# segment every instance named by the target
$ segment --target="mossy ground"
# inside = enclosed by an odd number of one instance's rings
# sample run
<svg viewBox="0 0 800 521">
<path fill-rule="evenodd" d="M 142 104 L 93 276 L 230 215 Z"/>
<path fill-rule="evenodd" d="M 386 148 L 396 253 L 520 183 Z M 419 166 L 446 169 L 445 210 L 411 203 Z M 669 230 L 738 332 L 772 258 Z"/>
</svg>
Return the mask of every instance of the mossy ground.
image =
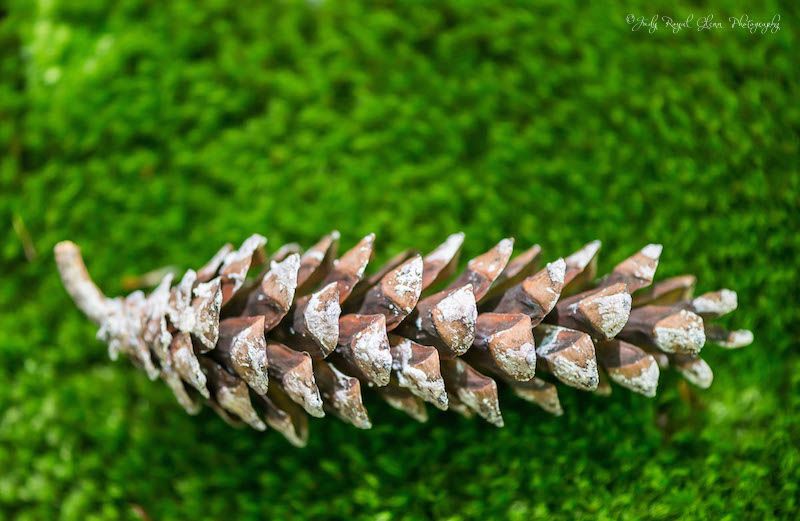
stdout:
<svg viewBox="0 0 800 521">
<path fill-rule="evenodd" d="M 0 215 L 6 231 L 0 244 L 0 519 L 401 519 L 795 519 L 800 505 L 800 370 L 798 314 L 800 76 L 796 3 L 774 2 L 755 8 L 732 2 L 629 2 L 625 8 L 595 5 L 453 2 L 436 8 L 418 3 L 293 2 L 13 0 L 0 8 Z M 555 419 L 504 392 L 505 429 L 440 413 L 422 426 L 370 398 L 374 429 L 360 432 L 333 419 L 312 422 L 310 447 L 296 451 L 277 434 L 232 430 L 207 411 L 195 419 L 182 413 L 165 386 L 152 383 L 125 363 L 110 363 L 89 322 L 73 307 L 57 279 L 51 251 L 56 241 L 70 237 L 82 246 L 94 276 L 110 294 L 120 293 L 122 278 L 165 265 L 196 266 L 224 243 L 261 231 L 274 247 L 286 241 L 310 242 L 333 227 L 341 230 L 345 247 L 374 230 L 382 259 L 404 247 L 430 248 L 453 230 L 467 232 L 466 255 L 478 253 L 503 236 L 514 235 L 521 247 L 539 241 L 550 260 L 596 237 L 604 240 L 601 265 L 606 268 L 649 241 L 665 244 L 660 276 L 695 272 L 702 291 L 728 286 L 739 291 L 740 309 L 728 324 L 755 330 L 756 344 L 738 353 L 706 348 L 717 379 L 709 391 L 690 390 L 673 373 L 663 375 L 658 398 L 651 400 L 617 389 L 608 400 L 563 389 L 564 417 Z M 753 36 L 741 31 L 632 33 L 624 16 L 636 14 L 783 16 L 781 31 Z M 37 254 L 31 261 L 23 253 L 28 234 Z"/>
</svg>

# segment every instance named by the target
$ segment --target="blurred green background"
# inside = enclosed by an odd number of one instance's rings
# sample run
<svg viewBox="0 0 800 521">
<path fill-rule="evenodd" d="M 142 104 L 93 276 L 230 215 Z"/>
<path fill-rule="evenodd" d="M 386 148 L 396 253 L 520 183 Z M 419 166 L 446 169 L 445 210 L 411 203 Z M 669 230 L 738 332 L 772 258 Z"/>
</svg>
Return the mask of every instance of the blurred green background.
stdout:
<svg viewBox="0 0 800 521">
<path fill-rule="evenodd" d="M 756 8 L 733 2 L 629 2 L 624 8 L 578 2 L 415 3 L 92 0 L 4 0 L 0 6 L 0 263 L 0 519 L 467 519 L 795 519 L 800 505 L 800 374 L 797 258 L 800 251 L 798 3 L 769 1 Z M 404 247 L 428 249 L 456 230 L 467 232 L 465 255 L 480 253 L 503 236 L 514 235 L 520 247 L 539 242 L 551 260 L 594 238 L 604 239 L 600 268 L 608 268 L 649 241 L 665 244 L 659 275 L 698 273 L 700 292 L 727 286 L 739 291 L 741 308 L 726 324 L 755 330 L 755 345 L 732 353 L 709 346 L 704 354 L 716 372 L 709 391 L 689 390 L 673 372 L 663 374 L 658 398 L 651 400 L 617 389 L 606 399 L 561 388 L 566 415 L 556 419 L 504 392 L 505 429 L 443 413 L 420 425 L 376 400 L 368 401 L 375 428 L 360 432 L 333 419 L 313 420 L 309 447 L 294 450 L 278 434 L 232 430 L 208 411 L 193 419 L 182 412 L 165 386 L 152 383 L 126 363 L 110 363 L 89 322 L 71 304 L 57 278 L 51 252 L 54 243 L 67 237 L 81 244 L 94 277 L 111 295 L 122 292 L 122 279 L 165 265 L 198 266 L 225 241 L 238 242 L 253 231 L 266 234 L 273 249 L 287 240 L 308 244 L 333 227 L 342 231 L 344 248 L 369 231 L 378 233 L 379 261 Z M 747 12 L 754 20 L 782 16 L 781 31 L 764 35 L 735 31 L 631 32 L 627 14 L 680 16 L 714 14 L 718 20 Z"/>
</svg>

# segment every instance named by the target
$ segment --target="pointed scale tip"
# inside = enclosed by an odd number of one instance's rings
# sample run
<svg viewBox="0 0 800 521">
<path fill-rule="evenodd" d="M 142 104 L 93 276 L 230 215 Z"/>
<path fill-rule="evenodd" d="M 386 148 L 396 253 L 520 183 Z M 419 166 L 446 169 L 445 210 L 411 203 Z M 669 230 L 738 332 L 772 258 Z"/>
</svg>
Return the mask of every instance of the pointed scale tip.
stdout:
<svg viewBox="0 0 800 521">
<path fill-rule="evenodd" d="M 308 353 L 296 351 L 283 344 L 271 340 L 266 342 L 266 351 L 269 363 L 269 371 L 270 377 L 278 381 L 289 398 L 300 406 L 311 416 L 320 417 L 324 416 L 323 406 L 313 370 L 313 361 Z"/>
<path fill-rule="evenodd" d="M 679 312 L 666 316 L 657 322 L 653 329 L 655 344 L 663 351 L 669 353 L 699 353 L 705 343 L 705 332 L 702 318 L 694 313 L 686 310 L 680 310 Z"/>
<path fill-rule="evenodd" d="M 500 276 L 511 258 L 514 243 L 513 239 L 507 238 L 502 240 L 491 249 L 484 253 L 473 258 L 467 263 L 467 267 L 455 281 L 450 284 L 449 289 L 461 287 L 465 284 L 471 283 L 476 300 L 481 300 L 486 296 L 492 285 Z"/>
<path fill-rule="evenodd" d="M 562 258 L 557 259 L 557 260 L 547 264 L 546 267 L 551 282 L 557 285 L 563 285 L 566 269 L 566 261 Z"/>
<path fill-rule="evenodd" d="M 556 416 L 562 416 L 564 411 L 560 403 L 556 385 L 536 377 L 532 379 L 524 382 L 509 382 L 515 394 L 520 398 L 524 400 L 537 405 L 545 411 Z"/>
<path fill-rule="evenodd" d="M 308 332 L 326 355 L 335 348 L 339 335 L 339 319 L 341 312 L 338 283 L 332 282 L 312 295 L 304 312 L 304 321 Z"/>
<path fill-rule="evenodd" d="M 602 244 L 600 240 L 595 240 L 586 244 L 580 249 L 567 257 L 566 261 L 569 266 L 584 269 L 597 254 L 600 249 Z"/>
<path fill-rule="evenodd" d="M 441 373 L 438 351 L 434 347 L 425 346 L 404 338 L 392 335 L 390 341 L 393 346 L 391 350 L 393 362 L 393 371 L 396 376 L 400 386 L 407 389 L 415 395 L 442 410 L 448 409 L 448 400 L 444 382 Z"/>
<path fill-rule="evenodd" d="M 354 334 L 349 344 L 350 354 L 359 370 L 372 382 L 378 386 L 384 386 L 389 383 L 392 361 L 385 323 L 384 315 L 368 315 L 363 318 L 370 318 L 366 326 Z"/>
<path fill-rule="evenodd" d="M 649 244 L 643 248 L 642 247 L 641 253 L 647 257 L 654 260 L 658 260 L 662 253 L 663 249 L 663 245 L 659 244 Z"/>
<path fill-rule="evenodd" d="M 475 325 L 477 318 L 477 306 L 470 283 L 452 292 L 435 306 L 431 314 L 435 328 L 440 337 L 455 354 L 464 354 L 474 340 L 475 332 Z"/>
<path fill-rule="evenodd" d="M 539 326 L 543 335 L 537 347 L 537 354 L 545 363 L 546 368 L 558 379 L 565 384 L 582 390 L 593 391 L 598 388 L 599 378 L 595 349 L 590 336 L 586 333 L 557 326 Z"/>
<path fill-rule="evenodd" d="M 721 326 L 714 324 L 707 324 L 705 331 L 707 340 L 716 344 L 725 349 L 738 349 L 749 345 L 755 340 L 752 331 L 745 329 L 729 331 Z"/>
<path fill-rule="evenodd" d="M 648 397 L 655 397 L 660 375 L 659 365 L 654 357 L 637 346 L 618 340 L 612 340 L 605 342 L 599 342 L 596 346 L 598 360 L 609 376 L 612 381 L 625 388 Z"/>
<path fill-rule="evenodd" d="M 526 314 L 511 314 L 483 313 L 478 316 L 476 330 L 476 339 L 472 349 L 469 353 L 479 357 L 481 352 L 487 353 L 491 360 L 491 364 L 504 375 L 519 381 L 527 381 L 534 377 L 536 366 L 536 353 L 532 331 L 531 320 Z"/>
<path fill-rule="evenodd" d="M 607 339 L 615 337 L 624 327 L 630 314 L 632 300 L 623 283 L 619 283 L 603 289 L 588 296 L 577 303 L 577 310 L 583 321 L 587 324 L 602 338 Z"/>
<path fill-rule="evenodd" d="M 440 262 L 445 264 L 449 263 L 458 252 L 463 244 L 465 235 L 462 231 L 451 235 L 440 245 L 427 255 L 425 256 L 424 261 L 427 263 L 431 263 Z"/>
<path fill-rule="evenodd" d="M 418 302 L 422 290 L 423 272 L 423 262 L 421 256 L 417 255 L 385 274 L 374 287 L 368 291 L 359 310 L 359 314 L 382 314 L 386 319 L 388 330 L 394 329 L 413 311 Z"/>
<path fill-rule="evenodd" d="M 690 355 L 674 355 L 672 360 L 677 371 L 690 383 L 702 389 L 707 389 L 713 384 L 713 372 L 710 366 L 701 358 Z"/>
<path fill-rule="evenodd" d="M 738 297 L 736 292 L 728 289 L 723 289 L 718 291 L 706 293 L 692 300 L 692 308 L 698 314 L 712 318 L 723 316 L 736 310 L 738 306 Z"/>
</svg>

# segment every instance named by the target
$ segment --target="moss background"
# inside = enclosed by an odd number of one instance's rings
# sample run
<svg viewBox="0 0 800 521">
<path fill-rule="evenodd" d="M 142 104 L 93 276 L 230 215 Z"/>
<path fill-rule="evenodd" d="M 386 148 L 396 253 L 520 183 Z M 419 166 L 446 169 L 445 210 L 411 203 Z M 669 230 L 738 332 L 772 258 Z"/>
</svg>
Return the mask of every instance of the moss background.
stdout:
<svg viewBox="0 0 800 521">
<path fill-rule="evenodd" d="M 733 2 L 630 2 L 623 8 L 594 3 L 588 8 L 561 1 L 492 3 L 453 1 L 435 7 L 421 3 L 92 0 L 0 1 L 0 176 L 0 519 L 460 519 L 795 519 L 800 508 L 800 374 L 797 258 L 800 253 L 798 3 L 770 1 L 757 8 Z M 659 396 L 652 401 L 618 389 L 607 399 L 562 389 L 565 416 L 557 420 L 504 392 L 505 429 L 440 413 L 422 426 L 370 398 L 374 429 L 363 433 L 332 419 L 312 421 L 309 448 L 294 450 L 278 434 L 231 430 L 208 411 L 194 419 L 182 413 L 165 386 L 152 384 L 126 363 L 111 364 L 90 323 L 75 309 L 58 282 L 51 252 L 56 241 L 69 237 L 82 245 L 95 278 L 111 294 L 122 292 L 122 278 L 165 265 L 198 266 L 225 241 L 237 242 L 256 230 L 268 236 L 273 247 L 292 239 L 307 244 L 334 227 L 342 231 L 345 248 L 371 230 L 379 235 L 380 260 L 404 247 L 430 248 L 452 231 L 467 231 L 466 255 L 479 253 L 503 236 L 514 235 L 521 247 L 539 241 L 550 260 L 596 237 L 605 240 L 600 266 L 605 269 L 649 241 L 665 244 L 660 276 L 697 272 L 701 291 L 727 286 L 740 291 L 740 309 L 727 324 L 754 329 L 757 342 L 742 352 L 706 348 L 717 379 L 708 392 L 692 391 L 673 372 L 663 375 Z M 744 12 L 761 19 L 782 15 L 781 31 L 761 36 L 738 31 L 631 32 L 625 14 L 726 17 Z"/>
</svg>

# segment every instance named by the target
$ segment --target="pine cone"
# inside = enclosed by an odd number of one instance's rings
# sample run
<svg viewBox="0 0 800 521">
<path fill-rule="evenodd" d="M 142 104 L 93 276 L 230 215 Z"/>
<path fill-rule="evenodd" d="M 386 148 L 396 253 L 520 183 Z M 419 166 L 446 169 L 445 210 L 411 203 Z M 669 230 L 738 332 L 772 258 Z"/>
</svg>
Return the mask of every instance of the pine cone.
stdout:
<svg viewBox="0 0 800 521">
<path fill-rule="evenodd" d="M 267 259 L 264 236 L 252 235 L 236 250 L 228 243 L 202 269 L 187 271 L 175 286 L 169 273 L 149 296 L 137 291 L 123 298 L 107 299 L 91 280 L 76 245 L 64 241 L 55 247 L 56 260 L 65 287 L 80 309 L 100 327 L 97 337 L 107 343 L 112 360 L 122 351 L 153 380 L 161 376 L 189 414 L 196 414 L 204 402 L 231 424 L 279 430 L 294 446 L 307 444 L 309 415 L 322 418 L 327 412 L 361 429 L 372 427 L 361 397 L 364 387 L 372 388 L 392 406 L 423 422 L 427 419 L 426 403 L 467 416 L 478 415 L 498 427 L 503 425 L 496 381 L 503 381 L 519 396 L 556 415 L 563 414 L 554 382 L 601 394 L 610 393 L 609 381 L 650 398 L 655 395 L 661 369 L 672 366 L 693 384 L 707 389 L 714 375 L 699 353 L 707 339 L 725 348 L 740 348 L 752 342 L 751 331 L 729 331 L 708 321 L 737 309 L 736 292 L 725 289 L 693 298 L 695 276 L 673 277 L 651 286 L 662 248 L 651 244 L 616 266 L 611 273 L 595 283 L 599 240 L 536 271 L 540 250 L 538 244 L 511 259 L 513 239 L 505 239 L 475 259 L 452 282 L 464 236 L 456 233 L 424 258 L 413 250 L 400 253 L 369 277 L 364 274 L 373 252 L 374 235 L 369 235 L 337 259 L 338 233 L 332 232 L 302 254 L 296 245 L 283 246 Z"/>
</svg>

